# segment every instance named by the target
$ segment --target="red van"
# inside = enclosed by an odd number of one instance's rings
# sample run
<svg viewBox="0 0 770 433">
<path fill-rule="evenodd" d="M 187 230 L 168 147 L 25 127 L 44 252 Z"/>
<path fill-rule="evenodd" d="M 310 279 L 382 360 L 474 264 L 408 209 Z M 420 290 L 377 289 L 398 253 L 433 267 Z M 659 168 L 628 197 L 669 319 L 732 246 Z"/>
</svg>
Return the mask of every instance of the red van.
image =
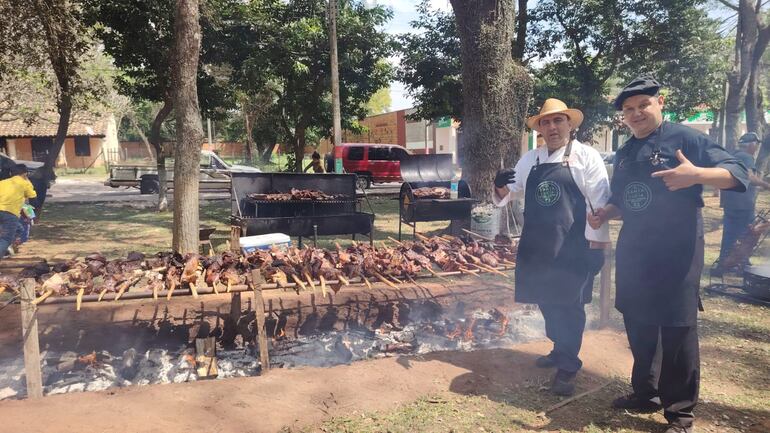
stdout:
<svg viewBox="0 0 770 433">
<path fill-rule="evenodd" d="M 400 161 L 411 153 L 402 146 L 390 144 L 344 143 L 334 148 L 334 157 L 342 159 L 345 172 L 358 174 L 358 187 L 362 189 L 369 188 L 372 183 L 395 182 L 401 182 Z"/>
</svg>

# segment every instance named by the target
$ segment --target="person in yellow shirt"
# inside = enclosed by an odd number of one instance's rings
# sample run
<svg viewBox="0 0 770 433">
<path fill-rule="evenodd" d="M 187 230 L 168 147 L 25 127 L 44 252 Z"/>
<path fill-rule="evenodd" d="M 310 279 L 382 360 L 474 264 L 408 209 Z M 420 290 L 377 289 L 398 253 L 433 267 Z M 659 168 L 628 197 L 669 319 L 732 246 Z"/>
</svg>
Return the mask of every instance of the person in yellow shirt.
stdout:
<svg viewBox="0 0 770 433">
<path fill-rule="evenodd" d="M 15 239 L 20 217 L 21 209 L 26 199 L 35 198 L 37 195 L 31 183 L 27 177 L 27 167 L 22 164 L 18 164 L 10 168 L 10 178 L 0 181 L 0 257 L 5 256 L 9 247 Z"/>
</svg>

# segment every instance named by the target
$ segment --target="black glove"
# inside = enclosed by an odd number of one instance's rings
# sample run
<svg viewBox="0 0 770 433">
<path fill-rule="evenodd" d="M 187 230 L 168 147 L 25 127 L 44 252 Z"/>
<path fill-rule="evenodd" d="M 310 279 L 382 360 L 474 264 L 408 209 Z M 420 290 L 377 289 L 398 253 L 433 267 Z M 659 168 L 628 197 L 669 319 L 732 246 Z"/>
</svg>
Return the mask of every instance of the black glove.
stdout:
<svg viewBox="0 0 770 433">
<path fill-rule="evenodd" d="M 508 169 L 502 169 L 498 171 L 495 177 L 494 182 L 495 187 L 502 188 L 509 184 L 514 183 L 515 179 L 515 171 L 512 167 Z"/>
</svg>

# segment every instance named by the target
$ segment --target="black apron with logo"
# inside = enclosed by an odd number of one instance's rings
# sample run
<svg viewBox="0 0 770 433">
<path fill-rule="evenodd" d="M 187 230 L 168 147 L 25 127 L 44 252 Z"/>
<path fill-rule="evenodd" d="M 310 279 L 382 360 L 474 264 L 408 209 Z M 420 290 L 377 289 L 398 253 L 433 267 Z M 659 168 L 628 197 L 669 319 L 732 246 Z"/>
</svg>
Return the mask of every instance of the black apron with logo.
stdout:
<svg viewBox="0 0 770 433">
<path fill-rule="evenodd" d="M 613 187 L 620 193 L 623 222 L 616 248 L 616 309 L 638 322 L 661 326 L 690 326 L 695 324 L 697 317 L 700 275 L 703 267 L 703 245 L 700 211 L 698 204 L 685 190 L 669 191 L 662 179 L 650 177 L 652 173 L 674 167 L 669 161 L 677 161 L 675 155 L 662 154 L 657 140 L 662 131 L 658 130 L 657 136 L 650 138 L 651 146 L 641 146 L 638 156 L 631 156 L 619 161 L 614 172 Z"/>
<path fill-rule="evenodd" d="M 602 250 L 591 250 L 585 237 L 586 211 L 585 199 L 572 177 L 568 163 L 571 146 L 571 142 L 566 149 L 563 163 L 537 163 L 530 171 L 526 184 L 524 222 L 518 250 L 515 278 L 515 298 L 517 302 L 541 304 L 570 304 L 591 302 L 593 278 L 604 263 Z"/>
</svg>

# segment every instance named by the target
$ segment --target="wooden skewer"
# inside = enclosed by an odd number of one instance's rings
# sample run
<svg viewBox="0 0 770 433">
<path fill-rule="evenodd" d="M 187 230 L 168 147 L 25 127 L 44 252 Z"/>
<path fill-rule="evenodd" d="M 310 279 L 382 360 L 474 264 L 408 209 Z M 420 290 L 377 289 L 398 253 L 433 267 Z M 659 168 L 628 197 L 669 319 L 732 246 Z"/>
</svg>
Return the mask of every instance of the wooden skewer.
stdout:
<svg viewBox="0 0 770 433">
<path fill-rule="evenodd" d="M 97 302 L 101 302 L 103 298 L 107 292 L 107 290 L 108 289 L 104 288 L 100 291 L 97 301 Z"/>
<path fill-rule="evenodd" d="M 153 300 L 157 301 L 158 297 L 158 286 L 157 284 L 153 284 Z"/>
<path fill-rule="evenodd" d="M 46 292 L 39 297 L 32 301 L 32 304 L 36 305 L 48 298 L 52 293 L 53 295 L 53 290 L 47 290 Z"/>
<path fill-rule="evenodd" d="M 390 275 L 389 278 L 395 282 L 395 283 L 399 284 L 403 284 L 405 283 L 394 276 Z"/>
<path fill-rule="evenodd" d="M 491 267 L 484 265 L 486 264 L 480 263 L 482 264 L 472 264 L 472 267 L 473 266 L 481 270 L 482 270 L 498 275 L 508 278 L 510 278 L 510 276 Z"/>
<path fill-rule="evenodd" d="M 80 311 L 82 302 L 82 298 L 84 294 L 84 288 L 79 288 L 81 289 L 78 289 L 76 301 L 76 311 Z"/>
<path fill-rule="evenodd" d="M 216 295 L 220 294 L 219 290 L 218 289 L 219 281 L 215 281 L 212 285 L 213 290 Z"/>
<path fill-rule="evenodd" d="M 398 286 L 393 283 L 393 282 L 389 280 L 379 273 L 375 271 L 374 276 L 375 276 L 382 282 L 387 285 L 395 289 L 398 289 Z"/>
<path fill-rule="evenodd" d="M 512 262 L 506 259 L 501 260 L 506 264 L 512 266 L 516 266 L 516 263 L 514 262 Z"/>
<path fill-rule="evenodd" d="M 315 293 L 316 290 L 316 287 L 314 282 L 310 274 L 306 271 L 304 273 L 305 278 Z"/>
<path fill-rule="evenodd" d="M 170 300 L 174 291 L 176 287 L 176 284 L 174 280 L 173 279 L 170 281 L 170 285 L 169 290 L 167 296 L 167 300 Z"/>
<path fill-rule="evenodd" d="M 229 293 L 231 292 L 232 285 L 232 281 L 228 278 L 227 283 L 226 292 Z"/>
<path fill-rule="evenodd" d="M 338 274 L 337 277 L 338 279 L 342 284 L 346 286 L 350 285 L 350 283 L 348 279 L 341 274 Z"/>
<path fill-rule="evenodd" d="M 442 276 L 437 273 L 432 269 L 429 267 L 424 268 L 435 277 L 446 282 L 451 283 L 452 283 L 452 281 Z"/>
<path fill-rule="evenodd" d="M 302 290 L 306 291 L 308 290 L 306 285 L 305 284 L 302 280 L 298 278 L 296 274 L 291 274 L 291 276 L 293 280 L 296 284 L 302 288 Z"/>
<path fill-rule="evenodd" d="M 460 272 L 466 274 L 470 274 L 476 277 L 481 278 L 478 274 L 478 271 L 474 271 L 464 268 L 460 267 L 462 268 L 459 268 Z"/>
<path fill-rule="evenodd" d="M 423 235 L 419 233 L 415 233 L 415 236 L 424 241 L 429 241 L 430 239 Z"/>
<path fill-rule="evenodd" d="M 460 229 L 464 232 L 468 234 L 479 238 L 488 241 L 492 242 L 495 240 L 492 238 L 490 238 L 476 233 L 466 229 Z"/>
<path fill-rule="evenodd" d="M 193 298 L 197 299 L 198 298 L 198 294 L 197 290 L 196 283 L 190 282 L 188 284 L 190 288 Z"/>
<path fill-rule="evenodd" d="M 327 290 L 325 278 L 324 279 L 323 275 L 319 275 L 320 284 L 323 298 L 325 299 L 327 296 Z"/>
<path fill-rule="evenodd" d="M 130 284 L 129 280 L 121 284 L 119 289 L 114 299 L 114 301 L 115 301 L 119 300 Z"/>
<path fill-rule="evenodd" d="M 362 277 L 362 278 L 366 286 L 371 290 L 372 288 L 371 282 L 369 281 L 367 277 L 363 276 Z"/>
</svg>

